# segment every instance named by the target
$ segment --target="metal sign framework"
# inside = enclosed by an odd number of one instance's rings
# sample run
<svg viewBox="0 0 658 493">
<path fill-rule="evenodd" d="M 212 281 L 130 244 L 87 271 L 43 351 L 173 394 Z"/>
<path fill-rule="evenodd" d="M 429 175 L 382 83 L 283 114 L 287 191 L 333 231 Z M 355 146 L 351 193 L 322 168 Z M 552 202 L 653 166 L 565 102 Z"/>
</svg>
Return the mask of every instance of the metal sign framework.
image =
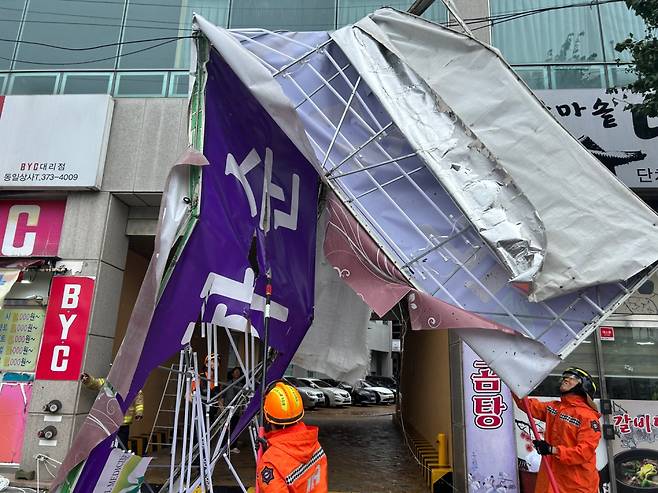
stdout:
<svg viewBox="0 0 658 493">
<path fill-rule="evenodd" d="M 325 33 L 280 33 L 259 29 L 231 32 L 270 72 L 292 102 L 305 127 L 309 139 L 323 168 L 327 183 L 340 197 L 388 256 L 415 287 L 458 307 L 481 315 L 543 344 L 553 353 L 564 357 L 594 330 L 601 320 L 615 309 L 648 274 L 643 273 L 625 283 L 605 284 L 537 303 L 528 302 L 526 294 L 509 285 L 507 273 L 476 229 L 426 166 L 419 151 L 412 149 L 403 134 L 335 42 Z"/>
<path fill-rule="evenodd" d="M 170 455 L 169 478 L 161 488 L 160 492 L 180 493 L 194 491 L 213 492 L 212 474 L 219 461 L 224 461 L 238 486 L 246 493 L 247 489 L 231 461 L 232 435 L 231 425 L 233 418 L 244 410 L 255 393 L 262 365 L 257 360 L 257 345 L 253 331 L 244 333 L 244 358 L 239 352 L 234 331 L 203 322 L 200 326 L 201 335 L 207 342 L 206 349 L 214 368 L 219 368 L 218 355 L 219 351 L 218 332 L 224 330 L 229 342 L 229 352 L 232 351 L 243 373 L 242 377 L 236 381 L 227 383 L 216 396 L 211 394 L 211 387 L 217 387 L 222 384 L 216 370 L 205 375 L 199 363 L 197 354 L 189 344 L 180 352 L 176 375 L 176 402 L 174 410 L 173 433 Z M 246 430 L 255 455 L 257 435 L 257 423 L 255 418 Z M 240 389 L 230 402 L 225 402 L 226 393 L 236 385 Z"/>
</svg>

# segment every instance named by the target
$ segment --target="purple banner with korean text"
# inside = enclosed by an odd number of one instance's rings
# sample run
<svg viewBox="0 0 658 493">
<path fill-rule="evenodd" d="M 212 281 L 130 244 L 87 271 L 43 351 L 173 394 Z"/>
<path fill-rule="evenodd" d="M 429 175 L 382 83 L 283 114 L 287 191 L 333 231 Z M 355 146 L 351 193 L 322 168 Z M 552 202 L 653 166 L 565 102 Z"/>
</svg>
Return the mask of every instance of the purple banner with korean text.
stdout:
<svg viewBox="0 0 658 493">
<path fill-rule="evenodd" d="M 210 164 L 203 169 L 200 218 L 177 263 L 155 310 L 127 396 L 115 395 L 124 413 L 151 371 L 181 349 L 188 326 L 197 321 L 205 304 L 203 321 L 242 331 L 249 322 L 262 335 L 265 288 L 265 272 L 271 271 L 273 288 L 269 342 L 277 353 L 268 371 L 268 381 L 282 376 L 312 321 L 314 296 L 315 240 L 319 178 L 313 167 L 296 148 L 217 53 L 213 51 L 207 67 L 205 130 L 205 154 Z M 108 439 L 103 447 L 98 446 L 92 451 L 76 486 L 76 492 L 91 491 L 106 460 Z M 258 393 L 241 419 L 245 424 L 258 409 Z M 249 258 L 254 238 L 257 244 L 257 265 Z M 124 364 L 120 350 L 115 366 Z"/>
<path fill-rule="evenodd" d="M 462 363 L 464 394 L 464 415 L 466 450 L 466 461 L 468 493 L 511 492 L 519 492 L 515 441 L 513 403 L 510 390 L 501 380 L 477 355 L 470 347 L 462 343 Z"/>
</svg>

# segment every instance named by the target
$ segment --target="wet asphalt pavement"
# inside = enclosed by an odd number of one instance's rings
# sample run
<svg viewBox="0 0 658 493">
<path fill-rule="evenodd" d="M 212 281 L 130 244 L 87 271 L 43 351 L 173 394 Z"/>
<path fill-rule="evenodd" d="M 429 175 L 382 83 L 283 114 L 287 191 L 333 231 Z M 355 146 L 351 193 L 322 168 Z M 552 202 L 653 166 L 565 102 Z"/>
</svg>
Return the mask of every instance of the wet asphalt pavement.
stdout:
<svg viewBox="0 0 658 493">
<path fill-rule="evenodd" d="M 329 492 L 352 493 L 425 493 L 430 491 L 423 479 L 421 467 L 417 464 L 408 449 L 401 432 L 393 421 L 394 406 L 352 406 L 340 409 L 320 409 L 307 412 L 303 422 L 320 427 L 320 441 L 327 456 L 329 467 Z M 254 484 L 255 462 L 251 448 L 244 440 L 240 445 L 240 453 L 231 455 L 231 461 L 247 487 Z M 229 493 L 241 491 L 236 485 L 225 464 L 220 462 L 213 475 L 213 483 L 217 486 L 214 492 Z M 164 468 L 147 473 L 147 481 L 160 485 L 169 472 Z M 163 451 L 161 456 L 152 463 L 169 463 L 168 451 Z"/>
<path fill-rule="evenodd" d="M 329 463 L 329 481 L 330 491 L 368 493 L 418 493 L 430 491 L 423 480 L 421 468 L 415 461 L 406 445 L 402 434 L 393 421 L 393 406 L 375 406 L 367 408 L 354 407 L 342 410 L 322 410 L 308 413 L 305 422 L 320 427 L 320 441 L 327 455 Z M 366 414 L 360 416 L 354 414 Z"/>
</svg>

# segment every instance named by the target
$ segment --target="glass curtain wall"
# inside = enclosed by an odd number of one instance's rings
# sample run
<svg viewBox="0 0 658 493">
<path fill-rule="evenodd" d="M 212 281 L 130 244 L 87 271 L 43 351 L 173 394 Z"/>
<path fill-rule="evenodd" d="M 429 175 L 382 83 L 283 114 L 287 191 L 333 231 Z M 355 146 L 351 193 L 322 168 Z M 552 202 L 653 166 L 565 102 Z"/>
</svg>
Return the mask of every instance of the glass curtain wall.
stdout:
<svg viewBox="0 0 658 493">
<path fill-rule="evenodd" d="M 614 51 L 614 46 L 631 32 L 638 36 L 643 36 L 646 28 L 641 18 L 634 15 L 623 2 L 600 5 L 581 3 L 575 8 L 573 0 L 490 0 L 491 14 L 496 20 L 492 30 L 492 42 L 533 89 L 599 88 L 627 83 L 630 76 L 623 67 L 616 67 L 616 60 L 620 57 L 622 62 L 629 62 L 628 58 Z M 543 8 L 551 8 L 547 11 L 536 12 Z M 518 17 L 512 15 L 526 13 Z"/>
<path fill-rule="evenodd" d="M 92 0 L 3 0 L 0 4 L 0 94 L 45 94 L 110 93 L 116 96 L 186 96 L 191 51 L 192 15 L 198 13 L 217 25 L 233 28 L 263 28 L 273 30 L 332 30 L 357 20 L 385 4 L 406 11 L 413 0 Z M 425 17 L 441 22 L 447 19 L 445 9 L 440 1 L 428 10 Z"/>
</svg>

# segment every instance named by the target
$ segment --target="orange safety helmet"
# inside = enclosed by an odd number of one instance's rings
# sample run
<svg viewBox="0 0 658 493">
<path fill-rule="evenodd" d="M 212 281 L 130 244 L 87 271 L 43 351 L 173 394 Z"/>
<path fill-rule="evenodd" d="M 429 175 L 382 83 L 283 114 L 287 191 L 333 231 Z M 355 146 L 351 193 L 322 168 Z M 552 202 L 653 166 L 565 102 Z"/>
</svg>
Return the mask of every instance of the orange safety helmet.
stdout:
<svg viewBox="0 0 658 493">
<path fill-rule="evenodd" d="M 301 396 L 296 388 L 283 381 L 276 381 L 270 388 L 264 400 L 264 415 L 266 420 L 272 424 L 285 426 L 295 424 L 303 418 L 304 414 L 304 406 Z"/>
</svg>

